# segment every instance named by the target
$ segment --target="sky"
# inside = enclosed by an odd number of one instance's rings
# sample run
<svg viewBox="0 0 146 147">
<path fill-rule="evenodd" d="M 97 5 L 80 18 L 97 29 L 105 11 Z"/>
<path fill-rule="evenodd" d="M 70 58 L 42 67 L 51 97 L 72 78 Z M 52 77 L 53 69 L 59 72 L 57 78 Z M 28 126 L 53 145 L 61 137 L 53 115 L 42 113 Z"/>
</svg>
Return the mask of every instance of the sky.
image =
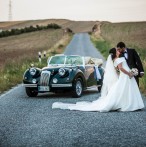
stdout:
<svg viewBox="0 0 146 147">
<path fill-rule="evenodd" d="M 85 21 L 101 21 L 120 22 L 141 21 L 146 21 L 146 0 L 11 0 L 12 2 L 12 7 L 11 12 L 13 21 L 20 20 L 27 20 L 48 19 L 66 19 L 80 21 L 78 20 Z M 9 0 L 0 0 L 0 22 L 9 20 Z"/>
</svg>

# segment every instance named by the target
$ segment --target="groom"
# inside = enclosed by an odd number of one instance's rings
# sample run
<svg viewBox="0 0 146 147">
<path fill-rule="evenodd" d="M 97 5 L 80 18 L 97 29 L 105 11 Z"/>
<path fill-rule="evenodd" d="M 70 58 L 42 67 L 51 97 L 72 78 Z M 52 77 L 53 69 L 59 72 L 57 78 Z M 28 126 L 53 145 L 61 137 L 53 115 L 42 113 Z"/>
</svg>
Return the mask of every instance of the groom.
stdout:
<svg viewBox="0 0 146 147">
<path fill-rule="evenodd" d="M 144 75 L 144 71 L 143 66 L 141 60 L 139 56 L 135 50 L 136 49 L 131 49 L 127 48 L 125 44 L 123 42 L 119 42 L 117 45 L 117 48 L 116 49 L 120 51 L 121 53 L 121 55 L 123 58 L 124 56 L 130 69 L 135 68 L 137 68 L 139 72 L 138 76 L 135 76 L 135 78 L 137 82 L 137 83 L 139 87 L 139 77 L 142 77 Z M 112 53 L 115 48 L 113 48 L 111 49 L 110 49 L 109 53 Z"/>
</svg>

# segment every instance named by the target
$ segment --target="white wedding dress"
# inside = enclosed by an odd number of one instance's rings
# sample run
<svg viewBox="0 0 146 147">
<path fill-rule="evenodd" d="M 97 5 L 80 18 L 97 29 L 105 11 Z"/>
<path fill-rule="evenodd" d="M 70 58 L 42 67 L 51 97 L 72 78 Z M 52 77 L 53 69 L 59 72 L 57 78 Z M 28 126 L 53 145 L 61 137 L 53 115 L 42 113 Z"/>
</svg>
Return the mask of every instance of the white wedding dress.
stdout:
<svg viewBox="0 0 146 147">
<path fill-rule="evenodd" d="M 114 62 L 111 60 L 111 56 L 109 55 L 106 66 L 105 70 L 105 74 L 103 82 L 103 87 L 101 93 L 101 97 L 98 99 L 92 102 L 85 102 L 87 101 L 80 102 L 74 103 L 76 104 L 57 102 L 53 103 L 52 107 L 53 109 L 57 108 L 62 109 L 76 110 L 83 111 L 91 111 L 108 112 L 113 110 L 122 111 L 133 111 L 144 108 L 144 104 L 139 90 L 138 86 L 134 77 L 133 77 L 130 79 L 128 75 L 124 74 L 121 70 L 119 76 L 118 75 L 115 70 L 114 67 L 117 67 L 118 64 L 122 63 L 123 68 L 128 71 L 130 70 L 124 57 L 120 58 L 117 58 Z M 112 74 L 111 72 L 112 70 Z"/>
</svg>

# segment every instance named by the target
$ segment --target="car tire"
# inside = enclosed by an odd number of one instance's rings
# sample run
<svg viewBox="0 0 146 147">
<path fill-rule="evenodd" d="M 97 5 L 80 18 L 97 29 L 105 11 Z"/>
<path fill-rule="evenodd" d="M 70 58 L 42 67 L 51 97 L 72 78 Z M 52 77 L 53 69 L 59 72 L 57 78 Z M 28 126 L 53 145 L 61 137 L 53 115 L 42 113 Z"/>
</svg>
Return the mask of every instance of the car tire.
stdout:
<svg viewBox="0 0 146 147">
<path fill-rule="evenodd" d="M 73 87 L 72 96 L 76 98 L 77 98 L 81 97 L 83 90 L 83 84 L 81 79 L 80 78 L 76 79 L 73 83 Z"/>
<path fill-rule="evenodd" d="M 30 97 L 36 97 L 38 95 L 38 91 L 36 89 L 32 88 L 30 88 L 26 87 L 26 94 Z"/>
<path fill-rule="evenodd" d="M 102 80 L 99 80 L 97 84 L 98 86 L 98 91 L 100 94 L 102 87 L 102 83 L 103 85 Z"/>
<path fill-rule="evenodd" d="M 99 94 L 101 92 L 101 88 L 103 87 L 99 86 L 98 89 Z"/>
</svg>

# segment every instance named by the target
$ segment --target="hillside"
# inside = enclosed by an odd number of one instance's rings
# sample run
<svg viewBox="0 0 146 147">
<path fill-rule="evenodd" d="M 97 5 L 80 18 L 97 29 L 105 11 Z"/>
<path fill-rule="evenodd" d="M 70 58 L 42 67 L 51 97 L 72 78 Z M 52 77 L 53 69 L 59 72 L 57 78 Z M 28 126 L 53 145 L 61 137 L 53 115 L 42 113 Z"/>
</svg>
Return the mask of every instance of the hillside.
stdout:
<svg viewBox="0 0 146 147">
<path fill-rule="evenodd" d="M 142 49 L 146 49 L 146 43 L 145 45 L 146 37 L 146 22 L 127 22 L 123 23 L 101 23 L 101 34 L 105 40 L 109 41 L 113 44 L 111 45 L 116 45 L 117 42 L 121 41 L 125 42 L 128 46 L 133 47 L 137 47 Z"/>
<path fill-rule="evenodd" d="M 36 20 L 22 21 L 6 22 L 0 22 L 0 29 L 4 30 L 8 30 L 14 28 L 21 28 L 28 27 L 32 25 L 32 26 L 41 25 L 39 26 L 43 25 L 43 26 L 53 23 L 57 24 L 61 26 L 62 26 L 63 29 L 68 28 L 70 28 L 74 33 L 81 32 L 90 32 L 92 31 L 92 27 L 96 24 L 100 22 L 96 21 L 74 21 L 63 19 L 48 19 L 44 20 Z"/>
<path fill-rule="evenodd" d="M 20 35 L 13 36 L 2 38 L 0 40 L 0 56 L 1 54 L 0 63 L 0 67 L 1 67 L 11 60 L 19 60 L 28 56 L 31 57 L 35 55 L 36 57 L 38 51 L 47 50 L 51 47 L 58 41 L 62 38 L 63 32 L 60 28 L 59 30 L 48 30 L 35 32 L 27 33 Z"/>
</svg>

